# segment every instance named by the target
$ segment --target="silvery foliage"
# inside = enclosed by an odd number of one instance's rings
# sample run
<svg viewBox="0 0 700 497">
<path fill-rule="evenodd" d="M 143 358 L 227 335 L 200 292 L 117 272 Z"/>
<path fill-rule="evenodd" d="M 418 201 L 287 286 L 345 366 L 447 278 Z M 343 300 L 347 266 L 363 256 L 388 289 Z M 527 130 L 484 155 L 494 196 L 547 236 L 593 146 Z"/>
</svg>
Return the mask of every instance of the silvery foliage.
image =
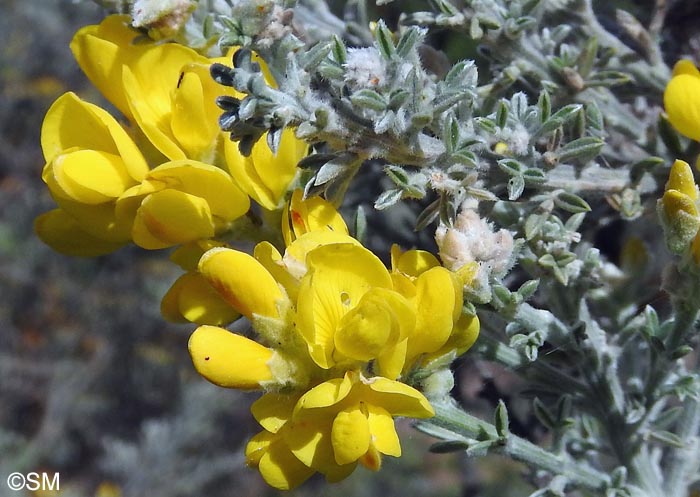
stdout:
<svg viewBox="0 0 700 497">
<path fill-rule="evenodd" d="M 238 98 L 223 96 L 217 101 L 223 111 L 220 122 L 245 155 L 262 138 L 274 152 L 286 127 L 314 146 L 313 152 L 298 165 L 304 171 L 299 180 L 307 195 L 322 193 L 338 205 L 365 163 L 381 163 L 391 185 L 373 201 L 380 212 L 402 202 L 418 202 L 424 208 L 415 220 L 415 230 L 452 228 L 461 210 L 470 209 L 487 221 L 470 223 L 492 238 L 499 231 L 512 249 L 511 260 L 498 262 L 509 271 L 490 271 L 477 290 L 467 294 L 464 312 L 478 312 L 483 332 L 475 348 L 478 358 L 503 364 L 525 379 L 532 401 L 532 412 L 552 436 L 545 448 L 510 433 L 507 406 L 499 402 L 492 424 L 466 413 L 449 400 L 436 402 L 437 418 L 418 424 L 418 428 L 445 441 L 434 446 L 436 452 L 463 451 L 474 456 L 497 451 L 529 464 L 539 489 L 532 495 L 567 495 L 581 490 L 586 495 L 683 497 L 698 475 L 699 378 L 688 360 L 697 314 L 698 276 L 669 264 L 664 277 L 671 306 L 654 308 L 664 257 L 653 206 L 667 175 L 665 164 L 687 152 L 660 114 L 661 95 L 671 72 L 661 59 L 655 35 L 628 13 L 618 11 L 617 26 L 635 45 L 634 50 L 602 26 L 589 0 L 431 0 L 421 12 L 404 13 L 394 30 L 380 20 L 370 27 L 364 2 L 349 2 L 341 19 L 321 0 L 284 1 L 244 0 L 200 3 L 188 28 L 206 47 L 239 45 L 232 67 L 213 65 L 213 79 L 242 93 Z M 478 44 L 479 61 L 462 60 L 452 64 L 425 41 L 431 31 L 448 29 Z M 601 238 L 625 239 L 628 233 L 647 238 L 647 249 L 623 249 L 618 262 L 600 251 Z M 263 56 L 276 83 L 271 86 L 251 53 Z M 614 232 L 604 226 L 624 226 Z"/>
</svg>

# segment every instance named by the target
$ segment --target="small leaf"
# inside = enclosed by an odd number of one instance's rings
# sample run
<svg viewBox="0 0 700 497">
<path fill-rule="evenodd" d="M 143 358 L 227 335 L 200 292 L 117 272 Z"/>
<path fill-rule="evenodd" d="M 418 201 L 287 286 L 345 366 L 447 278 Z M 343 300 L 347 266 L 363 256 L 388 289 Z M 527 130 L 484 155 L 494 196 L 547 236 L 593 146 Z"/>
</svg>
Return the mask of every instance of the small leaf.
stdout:
<svg viewBox="0 0 700 497">
<path fill-rule="evenodd" d="M 400 189 L 390 189 L 382 193 L 377 199 L 374 204 L 375 209 L 379 210 L 383 210 L 394 205 L 399 201 L 400 201 L 403 195 L 403 191 Z"/>
<path fill-rule="evenodd" d="M 535 397 L 533 403 L 534 413 L 538 419 L 544 426 L 550 430 L 556 428 L 557 424 L 552 413 L 549 410 L 539 399 L 540 398 Z"/>
<path fill-rule="evenodd" d="M 540 113 L 540 118 L 541 124 L 545 122 L 550 118 L 551 114 L 551 98 L 547 90 L 544 90 L 539 94 L 538 105 Z"/>
<path fill-rule="evenodd" d="M 677 435 L 671 432 L 665 431 L 649 431 L 649 436 L 657 441 L 673 447 L 680 448 L 685 448 L 685 445 L 682 439 Z"/>
<path fill-rule="evenodd" d="M 381 95 L 375 91 L 368 89 L 362 89 L 350 95 L 350 100 L 353 105 L 378 111 L 382 111 L 386 109 L 387 103 L 382 95 Z"/>
<path fill-rule="evenodd" d="M 377 42 L 379 50 L 382 55 L 386 60 L 390 60 L 395 55 L 396 49 L 393 43 L 391 31 L 387 27 L 383 20 L 378 21 L 375 31 L 375 38 Z"/>
<path fill-rule="evenodd" d="M 578 111 L 582 108 L 582 104 L 569 104 L 559 110 L 546 121 L 542 125 L 535 134 L 537 136 L 547 135 L 566 123 L 575 116 Z"/>
<path fill-rule="evenodd" d="M 397 186 L 401 187 L 405 187 L 409 182 L 409 178 L 405 170 L 399 166 L 393 165 L 388 165 L 384 167 L 384 171 L 387 175 Z"/>
<path fill-rule="evenodd" d="M 496 116 L 496 123 L 498 127 L 502 129 L 505 128 L 508 116 L 508 107 L 505 101 L 500 101 Z"/>
<path fill-rule="evenodd" d="M 347 50 L 345 45 L 341 38 L 336 35 L 333 35 L 332 42 L 332 51 L 334 59 L 338 64 L 343 65 L 346 63 L 347 57 Z"/>
<path fill-rule="evenodd" d="M 539 284 L 539 280 L 529 280 L 521 285 L 518 289 L 517 292 L 520 296 L 523 302 L 527 300 L 537 291 Z"/>
<path fill-rule="evenodd" d="M 522 194 L 524 190 L 525 186 L 525 181 L 522 175 L 518 175 L 510 178 L 507 185 L 508 197 L 509 201 L 514 201 L 518 199 Z"/>
<path fill-rule="evenodd" d="M 576 159 L 582 162 L 586 162 L 599 154 L 605 142 L 601 139 L 596 137 L 583 137 L 572 141 L 559 148 L 557 155 L 560 161 L 564 162 L 572 159 Z"/>
<path fill-rule="evenodd" d="M 554 204 L 558 207 L 568 212 L 574 213 L 589 212 L 591 211 L 591 207 L 587 202 L 577 195 L 567 192 L 562 192 L 554 198 Z"/>
<path fill-rule="evenodd" d="M 496 431 L 499 437 L 505 439 L 509 434 L 509 421 L 507 409 L 504 402 L 500 399 L 495 411 L 495 425 Z"/>
<path fill-rule="evenodd" d="M 524 179 L 527 184 L 543 184 L 547 181 L 546 173 L 540 169 L 536 168 L 529 168 L 522 173 Z"/>
<path fill-rule="evenodd" d="M 441 454 L 466 451 L 470 446 L 469 442 L 464 441 L 456 440 L 449 441 L 439 442 L 432 444 L 429 448 L 429 452 Z"/>
<path fill-rule="evenodd" d="M 397 45 L 396 49 L 397 55 L 401 58 L 406 58 L 411 51 L 413 51 L 416 45 L 421 39 L 423 34 L 419 28 L 415 27 L 410 27 L 409 29 L 405 30 L 400 39 Z"/>
<path fill-rule="evenodd" d="M 416 224 L 415 231 L 421 231 L 430 224 L 438 217 L 440 210 L 440 204 L 441 200 L 437 199 L 430 204 L 419 214 L 416 220 Z"/>
<path fill-rule="evenodd" d="M 357 209 L 354 219 L 354 238 L 364 245 L 367 235 L 367 218 L 363 207 L 360 205 Z"/>
<path fill-rule="evenodd" d="M 497 164 L 501 170 L 510 175 L 515 176 L 520 175 L 525 168 L 525 166 L 517 160 L 509 158 L 505 158 L 498 161 L 497 160 Z"/>
</svg>

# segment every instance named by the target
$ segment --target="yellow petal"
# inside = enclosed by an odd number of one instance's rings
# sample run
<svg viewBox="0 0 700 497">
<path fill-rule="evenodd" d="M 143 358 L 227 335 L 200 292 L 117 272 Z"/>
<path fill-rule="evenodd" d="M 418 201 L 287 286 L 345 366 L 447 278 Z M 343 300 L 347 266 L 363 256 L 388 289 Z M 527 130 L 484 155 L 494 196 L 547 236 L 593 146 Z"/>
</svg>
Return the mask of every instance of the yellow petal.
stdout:
<svg viewBox="0 0 700 497">
<path fill-rule="evenodd" d="M 666 214 L 671 219 L 678 216 L 682 212 L 693 217 L 698 217 L 698 210 L 695 203 L 689 196 L 676 190 L 668 190 L 664 192 L 661 200 Z"/>
<path fill-rule="evenodd" d="M 57 196 L 53 196 L 54 199 L 60 208 L 76 221 L 80 228 L 89 234 L 97 238 L 116 243 L 122 244 L 130 240 L 131 220 L 127 219 L 121 219 L 116 216 L 114 202 L 110 202 L 96 205 L 91 205 L 78 202 Z"/>
<path fill-rule="evenodd" d="M 185 152 L 180 146 L 169 128 L 169 124 L 172 117 L 170 94 L 165 92 L 156 92 L 151 96 L 144 90 L 130 68 L 125 66 L 123 70 L 122 78 L 131 112 L 139 127 L 155 148 L 169 159 L 174 161 L 188 158 Z"/>
<path fill-rule="evenodd" d="M 664 106 L 670 122 L 677 131 L 686 136 L 694 140 L 700 140 L 700 77 L 696 74 L 689 74 L 685 71 L 680 74 L 673 77 L 666 87 L 664 94 Z"/>
<path fill-rule="evenodd" d="M 668 181 L 665 187 L 666 190 L 676 190 L 688 196 L 691 200 L 696 201 L 700 198 L 691 167 L 687 162 L 680 160 L 676 160 L 671 168 Z"/>
<path fill-rule="evenodd" d="M 371 391 L 373 395 L 367 395 L 367 403 L 382 407 L 393 416 L 401 416 L 419 418 L 425 418 L 434 416 L 434 410 L 425 396 L 415 389 L 403 383 L 380 377 L 375 377 L 365 381 L 368 387 Z"/>
<path fill-rule="evenodd" d="M 252 318 L 253 314 L 271 317 L 280 317 L 277 308 L 277 302 L 285 298 L 276 281 L 264 267 L 250 255 L 239 251 L 225 248 L 214 248 L 205 253 L 199 261 L 199 271 L 225 299 L 231 305 L 248 318 Z"/>
<path fill-rule="evenodd" d="M 110 201 L 118 197 L 130 186 L 132 181 L 128 174 L 120 157 L 108 153 L 91 150 L 79 150 L 57 156 L 50 165 L 49 172 L 45 177 L 48 185 L 52 192 L 86 204 L 98 204 Z"/>
<path fill-rule="evenodd" d="M 151 194 L 143 200 L 135 218 L 132 233 L 134 243 L 146 249 L 159 249 L 199 239 L 212 238 L 215 233 L 215 226 L 208 203 L 202 198 L 172 189 L 168 189 Z"/>
<path fill-rule="evenodd" d="M 298 314 L 298 328 L 307 342 L 313 359 L 320 367 L 327 368 L 332 365 L 332 356 L 334 349 L 334 335 L 343 315 L 359 303 L 362 296 L 373 287 L 391 288 L 391 279 L 388 272 L 380 260 L 364 247 L 348 244 L 322 245 L 309 253 L 307 257 L 308 274 L 302 279 L 297 306 Z"/>
<path fill-rule="evenodd" d="M 461 355 L 471 348 L 479 336 L 480 324 L 478 317 L 465 314 L 463 314 L 455 324 L 451 336 L 443 346 L 437 351 L 431 354 L 426 355 L 422 360 L 423 364 L 427 364 L 436 359 L 448 353 L 454 353 L 455 357 Z"/>
<path fill-rule="evenodd" d="M 286 208 L 286 213 L 283 217 L 282 230 L 286 246 L 290 246 L 295 239 L 308 232 L 320 230 L 329 231 L 348 235 L 348 229 L 342 217 L 333 206 L 323 198 L 316 196 L 303 200 L 303 190 L 295 190 Z"/>
<path fill-rule="evenodd" d="M 279 252 L 271 243 L 265 241 L 256 245 L 254 252 L 254 256 L 274 278 L 277 282 L 283 286 L 289 298 L 293 302 L 297 300 L 299 281 L 291 274 L 287 270 L 282 260 L 282 257 Z"/>
<path fill-rule="evenodd" d="M 682 59 L 675 64 L 673 69 L 672 76 L 675 76 L 683 74 L 692 75 L 690 76 L 700 77 L 700 72 L 693 62 L 686 59 Z"/>
<path fill-rule="evenodd" d="M 271 444 L 276 438 L 273 433 L 266 431 L 262 431 L 253 436 L 248 442 L 245 449 L 246 463 L 248 466 L 258 468 L 261 457 L 268 451 Z"/>
<path fill-rule="evenodd" d="M 48 111 L 42 125 L 41 136 L 41 144 L 45 159 L 49 162 L 59 154 L 73 148 L 86 149 L 103 152 L 121 157 L 127 173 L 135 182 L 141 181 L 147 172 L 148 167 L 143 156 L 133 141 L 126 132 L 111 115 L 99 107 L 81 100 L 73 93 L 69 92 L 58 98 Z"/>
<path fill-rule="evenodd" d="M 360 463 L 368 469 L 374 471 L 378 471 L 381 467 L 382 462 L 381 453 L 371 444 L 369 449 L 360 459 Z"/>
<path fill-rule="evenodd" d="M 380 453 L 396 457 L 400 457 L 402 452 L 398 435 L 396 431 L 394 421 L 390 413 L 385 409 L 380 406 L 376 406 L 368 403 L 366 407 L 368 415 L 367 416 L 372 444 Z"/>
<path fill-rule="evenodd" d="M 389 379 L 395 379 L 399 377 L 405 365 L 406 359 L 406 355 L 409 338 L 404 338 L 393 345 L 383 350 L 377 358 L 377 373 L 380 375 Z"/>
<path fill-rule="evenodd" d="M 290 451 L 285 444 L 280 441 L 276 441 L 270 445 L 267 451 L 260 459 L 258 466 L 261 475 L 268 485 L 281 490 L 289 490 L 298 486 L 314 474 L 315 471 L 304 464 Z"/>
<path fill-rule="evenodd" d="M 37 217 L 34 223 L 34 229 L 41 240 L 55 250 L 61 253 L 72 256 L 93 257 L 106 254 L 114 251 L 121 247 L 123 243 L 110 242 L 91 235 L 82 229 L 76 220 L 60 209 L 55 209 Z"/>
<path fill-rule="evenodd" d="M 211 213 L 214 217 L 227 222 L 238 218 L 248 211 L 249 205 L 249 200 L 235 184 L 227 173 L 217 167 L 207 164 L 192 160 L 183 160 L 181 161 L 172 161 L 161 165 L 152 170 L 147 176 L 147 182 L 153 184 L 156 189 L 171 188 L 204 199 L 208 205 Z"/>
<path fill-rule="evenodd" d="M 273 355 L 273 351 L 245 337 L 230 332 L 222 328 L 204 325 L 196 329 L 189 339 L 188 347 L 195 369 L 204 377 L 213 383 L 223 387 L 234 388 L 245 390 L 260 389 L 262 383 L 271 381 L 273 377 L 268 364 Z"/>
<path fill-rule="evenodd" d="M 298 395 L 267 393 L 254 402 L 251 407 L 251 412 L 258 423 L 269 432 L 276 433 L 289 421 L 295 406 L 300 396 Z"/>
<path fill-rule="evenodd" d="M 399 319 L 390 305 L 384 299 L 393 292 L 379 292 L 384 289 L 377 288 L 369 291 L 362 297 L 358 305 L 345 314 L 340 321 L 334 336 L 334 344 L 337 351 L 347 357 L 353 359 L 366 362 L 378 357 L 386 346 L 395 343 L 399 337 Z"/>
<path fill-rule="evenodd" d="M 199 74 L 194 69 L 190 63 L 183 71 L 178 85 L 173 97 L 173 110 L 171 128 L 175 138 L 188 157 L 205 159 L 216 144 L 216 140 L 220 132 L 218 125 L 218 115 L 211 112 L 209 108 L 215 105 L 214 100 L 209 101 L 205 98 L 203 84 Z M 206 77 L 211 79 L 207 72 Z"/>
<path fill-rule="evenodd" d="M 197 271 L 198 263 L 202 255 L 207 251 L 215 247 L 223 247 L 227 244 L 216 240 L 199 240 L 183 245 L 171 253 L 170 260 L 186 271 L 191 272 Z"/>
<path fill-rule="evenodd" d="M 296 174 L 296 164 L 307 154 L 307 144 L 296 139 L 292 130 L 284 130 L 277 155 L 273 155 L 267 144 L 266 134 L 254 145 L 250 156 L 246 157 L 239 153 L 238 144 L 226 139 L 224 146 L 226 161 L 231 174 L 244 191 L 264 208 L 271 210 L 279 208 L 285 193 Z"/>
<path fill-rule="evenodd" d="M 130 27 L 130 16 L 111 15 L 105 18 L 99 26 L 95 25 L 87 26 L 78 31 L 71 42 L 70 47 L 78 63 L 83 71 L 104 96 L 127 117 L 131 116 L 121 82 L 122 66 L 130 62 L 141 52 L 147 49 L 149 45 L 131 43 L 133 39 L 139 36 L 138 32 Z"/>
<path fill-rule="evenodd" d="M 429 269 L 440 266 L 440 264 L 436 257 L 427 251 L 419 250 L 409 250 L 402 253 L 398 245 L 394 244 L 391 249 L 392 265 L 392 269 L 412 277 L 417 277 Z"/>
<path fill-rule="evenodd" d="M 417 316 L 415 330 L 413 336 L 409 339 L 407 356 L 412 358 L 420 354 L 433 352 L 439 349 L 447 340 L 452 332 L 453 318 L 457 301 L 453 277 L 447 269 L 440 267 L 435 267 L 420 275 L 416 282 L 416 301 Z"/>
<path fill-rule="evenodd" d="M 370 440 L 370 433 L 369 424 L 366 416 L 362 413 L 359 408 L 340 411 L 335 418 L 332 425 L 331 438 L 331 442 L 333 446 L 335 461 L 340 465 L 348 464 L 357 460 L 369 450 Z"/>
<path fill-rule="evenodd" d="M 176 280 L 163 298 L 161 305 L 161 312 L 166 319 L 175 322 L 189 321 L 197 324 L 224 325 L 232 322 L 239 318 L 240 314 L 221 297 L 201 275 L 194 273 L 186 273 Z"/>
<path fill-rule="evenodd" d="M 306 410 L 331 406 L 338 403 L 348 396 L 353 386 L 354 380 L 347 372 L 343 378 L 338 378 L 326 381 L 313 388 L 301 397 L 295 408 L 295 412 Z"/>
</svg>

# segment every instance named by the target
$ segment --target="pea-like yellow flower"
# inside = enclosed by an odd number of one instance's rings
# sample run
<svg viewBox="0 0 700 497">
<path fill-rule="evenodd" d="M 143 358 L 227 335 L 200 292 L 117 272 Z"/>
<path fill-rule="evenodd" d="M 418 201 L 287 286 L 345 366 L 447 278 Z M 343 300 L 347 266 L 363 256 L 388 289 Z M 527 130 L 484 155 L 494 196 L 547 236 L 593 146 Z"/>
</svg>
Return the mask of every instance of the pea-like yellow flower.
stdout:
<svg viewBox="0 0 700 497">
<path fill-rule="evenodd" d="M 663 195 L 659 202 L 659 212 L 665 231 L 667 244 L 674 253 L 681 254 L 688 253 L 689 247 L 696 261 L 700 263 L 700 242 L 698 238 L 698 232 L 700 228 L 700 213 L 698 209 L 698 203 L 700 196 L 691 168 L 687 163 L 681 160 L 676 160 L 672 166 L 667 184 Z"/>
<path fill-rule="evenodd" d="M 217 124 L 220 112 L 215 103 L 216 96 L 233 92 L 217 85 L 209 75 L 209 65 L 213 62 L 222 62 L 228 59 L 208 59 L 190 48 L 174 43 L 134 42 L 141 34 L 129 26 L 127 16 L 108 16 L 99 26 L 86 26 L 77 32 L 70 45 L 78 63 L 94 84 L 117 108 L 134 122 L 157 149 L 170 160 L 194 159 L 209 162 L 213 160 L 218 140 L 223 136 Z"/>
<path fill-rule="evenodd" d="M 666 87 L 664 94 L 664 106 L 670 122 L 675 129 L 685 136 L 694 140 L 700 140 L 700 72 L 693 62 L 686 60 L 679 60 L 674 67 L 671 80 Z"/>
<path fill-rule="evenodd" d="M 125 192 L 143 181 L 148 172 L 148 166 L 140 151 L 124 129 L 107 112 L 96 106 L 83 101 L 72 93 L 66 93 L 55 102 L 48 111 L 42 127 L 41 142 L 46 164 L 41 175 L 60 209 L 39 218 L 36 223 L 37 232 L 44 242 L 62 252 L 75 255 L 95 255 L 112 251 L 130 240 L 133 217 L 116 208 Z"/>
<path fill-rule="evenodd" d="M 270 364 L 275 352 L 250 339 L 215 326 L 204 325 L 199 327 L 190 337 L 188 347 L 195 369 L 204 377 L 213 383 L 223 387 L 245 390 L 260 389 L 265 383 L 272 382 L 274 378 Z"/>
<path fill-rule="evenodd" d="M 225 245 L 213 240 L 201 240 L 183 245 L 171 254 L 170 259 L 186 271 L 172 285 L 163 298 L 161 304 L 161 313 L 166 320 L 173 322 L 191 322 L 203 325 L 225 325 L 238 319 L 240 315 L 211 285 L 202 275 L 197 272 L 197 264 L 203 253 L 212 248 Z"/>
<path fill-rule="evenodd" d="M 316 196 L 303 200 L 303 190 L 296 189 L 293 193 L 285 209 L 285 214 L 282 219 L 282 232 L 286 247 L 290 246 L 294 240 L 306 233 L 314 231 L 328 231 L 348 235 L 348 228 L 342 217 L 332 205 L 323 198 Z"/>
<path fill-rule="evenodd" d="M 253 405 L 252 412 L 265 431 L 251 440 L 246 451 L 248 464 L 257 467 L 266 481 L 277 488 L 288 489 L 298 485 L 315 472 L 323 473 L 329 481 L 337 481 L 351 474 L 358 462 L 375 471 L 380 468 L 382 455 L 401 456 L 401 449 L 393 418 L 397 416 L 424 418 L 433 416 L 434 412 L 428 401 L 420 392 L 405 384 L 380 377 L 365 378 L 360 372 L 347 371 L 344 376 L 321 383 L 301 396 L 272 394 L 266 394 Z"/>
<path fill-rule="evenodd" d="M 308 152 L 308 145 L 295 137 L 293 130 L 288 128 L 283 131 L 279 147 L 276 154 L 272 153 L 267 144 L 266 134 L 253 146 L 250 156 L 243 156 L 238 149 L 238 144 L 227 139 L 224 145 L 226 162 L 229 171 L 247 194 L 265 209 L 272 210 L 280 208 L 287 190 L 296 176 L 298 163 Z"/>
<path fill-rule="evenodd" d="M 143 248 L 154 249 L 164 248 L 197 240 L 210 238 L 228 229 L 233 221 L 243 215 L 249 209 L 249 199 L 236 185 L 228 174 L 215 166 L 191 160 L 168 162 L 157 167 L 147 174 L 143 182 L 124 193 L 121 198 L 123 211 L 134 210 L 134 223 L 132 229 L 132 236 L 135 243 Z"/>
</svg>

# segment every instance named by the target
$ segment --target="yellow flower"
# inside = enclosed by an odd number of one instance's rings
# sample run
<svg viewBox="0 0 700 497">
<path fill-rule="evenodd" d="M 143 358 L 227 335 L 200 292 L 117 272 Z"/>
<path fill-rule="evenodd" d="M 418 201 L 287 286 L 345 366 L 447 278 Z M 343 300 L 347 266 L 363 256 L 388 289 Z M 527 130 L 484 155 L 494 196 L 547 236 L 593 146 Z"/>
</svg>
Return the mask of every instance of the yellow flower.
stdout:
<svg viewBox="0 0 700 497">
<path fill-rule="evenodd" d="M 250 440 L 246 453 L 249 465 L 257 467 L 266 481 L 273 486 L 283 489 L 294 488 L 316 471 L 325 475 L 329 481 L 337 481 L 346 477 L 354 470 L 358 462 L 375 471 L 380 468 L 382 455 L 401 456 L 401 447 L 392 418 L 399 416 L 423 418 L 434 416 L 434 412 L 426 398 L 418 391 L 402 383 L 380 377 L 366 378 L 356 371 L 347 371 L 344 376 L 321 383 L 300 397 L 293 395 L 266 394 L 255 402 L 251 410 L 265 431 Z"/>
<path fill-rule="evenodd" d="M 175 281 L 163 298 L 161 304 L 161 313 L 166 320 L 173 322 L 193 322 L 197 324 L 218 325 L 224 325 L 232 322 L 239 318 L 240 314 L 217 292 L 205 278 L 196 271 L 198 262 L 205 251 L 224 244 L 210 240 L 202 240 L 184 245 L 176 250 L 170 257 L 171 260 L 187 271 Z"/>
<path fill-rule="evenodd" d="M 282 219 L 282 231 L 286 247 L 290 246 L 294 240 L 306 233 L 314 231 L 328 231 L 348 235 L 347 226 L 342 217 L 330 203 L 318 196 L 303 199 L 303 190 L 296 189 L 293 193 L 285 209 L 285 214 Z"/>
<path fill-rule="evenodd" d="M 72 39 L 71 48 L 80 66 L 99 90 L 125 115 L 136 124 L 154 146 L 170 160 L 194 159 L 209 162 L 213 160 L 218 140 L 224 136 L 217 125 L 220 112 L 214 99 L 221 94 L 233 94 L 233 91 L 215 83 L 208 73 L 211 62 L 225 62 L 228 58 L 210 59 L 185 46 L 173 43 L 159 44 L 144 40 L 135 41 L 141 34 L 129 26 L 127 16 L 108 16 L 100 25 L 83 27 Z"/>
<path fill-rule="evenodd" d="M 379 377 L 367 378 L 354 371 L 348 371 L 344 376 L 321 383 L 301 396 L 293 395 L 266 394 L 253 404 L 251 411 L 265 431 L 252 438 L 246 450 L 248 464 L 257 468 L 268 483 L 276 488 L 287 489 L 297 486 L 318 470 L 330 481 L 339 481 L 353 472 L 358 462 L 375 471 L 380 468 L 382 455 L 401 456 L 401 449 L 393 418 L 399 416 L 426 418 L 435 414 L 427 399 L 421 393 L 405 384 Z"/>
<path fill-rule="evenodd" d="M 280 317 L 280 309 L 287 298 L 271 274 L 253 257 L 243 252 L 226 248 L 213 248 L 205 253 L 199 261 L 199 271 L 202 275 L 223 297 L 229 304 L 244 316 L 251 318 L 255 315 L 276 318 Z"/>
<path fill-rule="evenodd" d="M 245 390 L 260 389 L 266 383 L 272 382 L 274 378 L 269 364 L 273 358 L 274 351 L 250 339 L 215 326 L 204 325 L 197 328 L 190 338 L 188 346 L 193 363 L 198 373 L 213 383 L 223 387 Z"/>
<path fill-rule="evenodd" d="M 141 184 L 130 189 L 122 195 L 120 208 L 126 212 L 133 212 L 134 218 L 132 233 L 134 243 L 146 249 L 158 249 L 202 239 L 210 238 L 228 229 L 233 221 L 243 215 L 249 209 L 249 200 L 239 189 L 228 174 L 215 166 L 191 160 L 169 162 L 161 165 L 149 172 Z"/>
<path fill-rule="evenodd" d="M 672 166 L 667 184 L 663 195 L 659 202 L 659 210 L 665 231 L 667 244 L 672 251 L 679 254 L 688 253 L 689 246 L 696 262 L 700 262 L 700 243 L 697 239 L 700 226 L 700 213 L 698 209 L 698 202 L 700 198 L 700 194 L 694 180 L 693 172 L 689 165 L 681 160 L 676 160 Z"/>
<path fill-rule="evenodd" d="M 44 156 L 47 162 L 42 173 L 42 177 L 62 212 L 48 215 L 37 219 L 36 228 L 41 239 L 57 250 L 77 255 L 94 255 L 114 250 L 129 240 L 133 217 L 120 215 L 116 208 L 126 190 L 139 184 L 148 172 L 148 166 L 139 150 L 123 128 L 105 110 L 81 100 L 74 93 L 66 93 L 53 104 L 47 113 L 42 127 L 41 140 Z"/>
<path fill-rule="evenodd" d="M 673 75 L 665 90 L 664 97 L 664 104 L 668 118 L 673 127 L 682 134 L 694 140 L 700 140 L 700 72 L 690 60 L 679 60 L 673 70 Z"/>
<path fill-rule="evenodd" d="M 250 156 L 246 157 L 241 154 L 238 149 L 238 144 L 227 139 L 224 145 L 226 161 L 229 171 L 247 194 L 265 209 L 271 210 L 278 209 L 289 187 L 296 175 L 298 162 L 308 153 L 308 145 L 294 136 L 294 131 L 288 128 L 283 131 L 279 147 L 276 154 L 272 153 L 267 144 L 266 133 L 253 147 Z"/>
</svg>

